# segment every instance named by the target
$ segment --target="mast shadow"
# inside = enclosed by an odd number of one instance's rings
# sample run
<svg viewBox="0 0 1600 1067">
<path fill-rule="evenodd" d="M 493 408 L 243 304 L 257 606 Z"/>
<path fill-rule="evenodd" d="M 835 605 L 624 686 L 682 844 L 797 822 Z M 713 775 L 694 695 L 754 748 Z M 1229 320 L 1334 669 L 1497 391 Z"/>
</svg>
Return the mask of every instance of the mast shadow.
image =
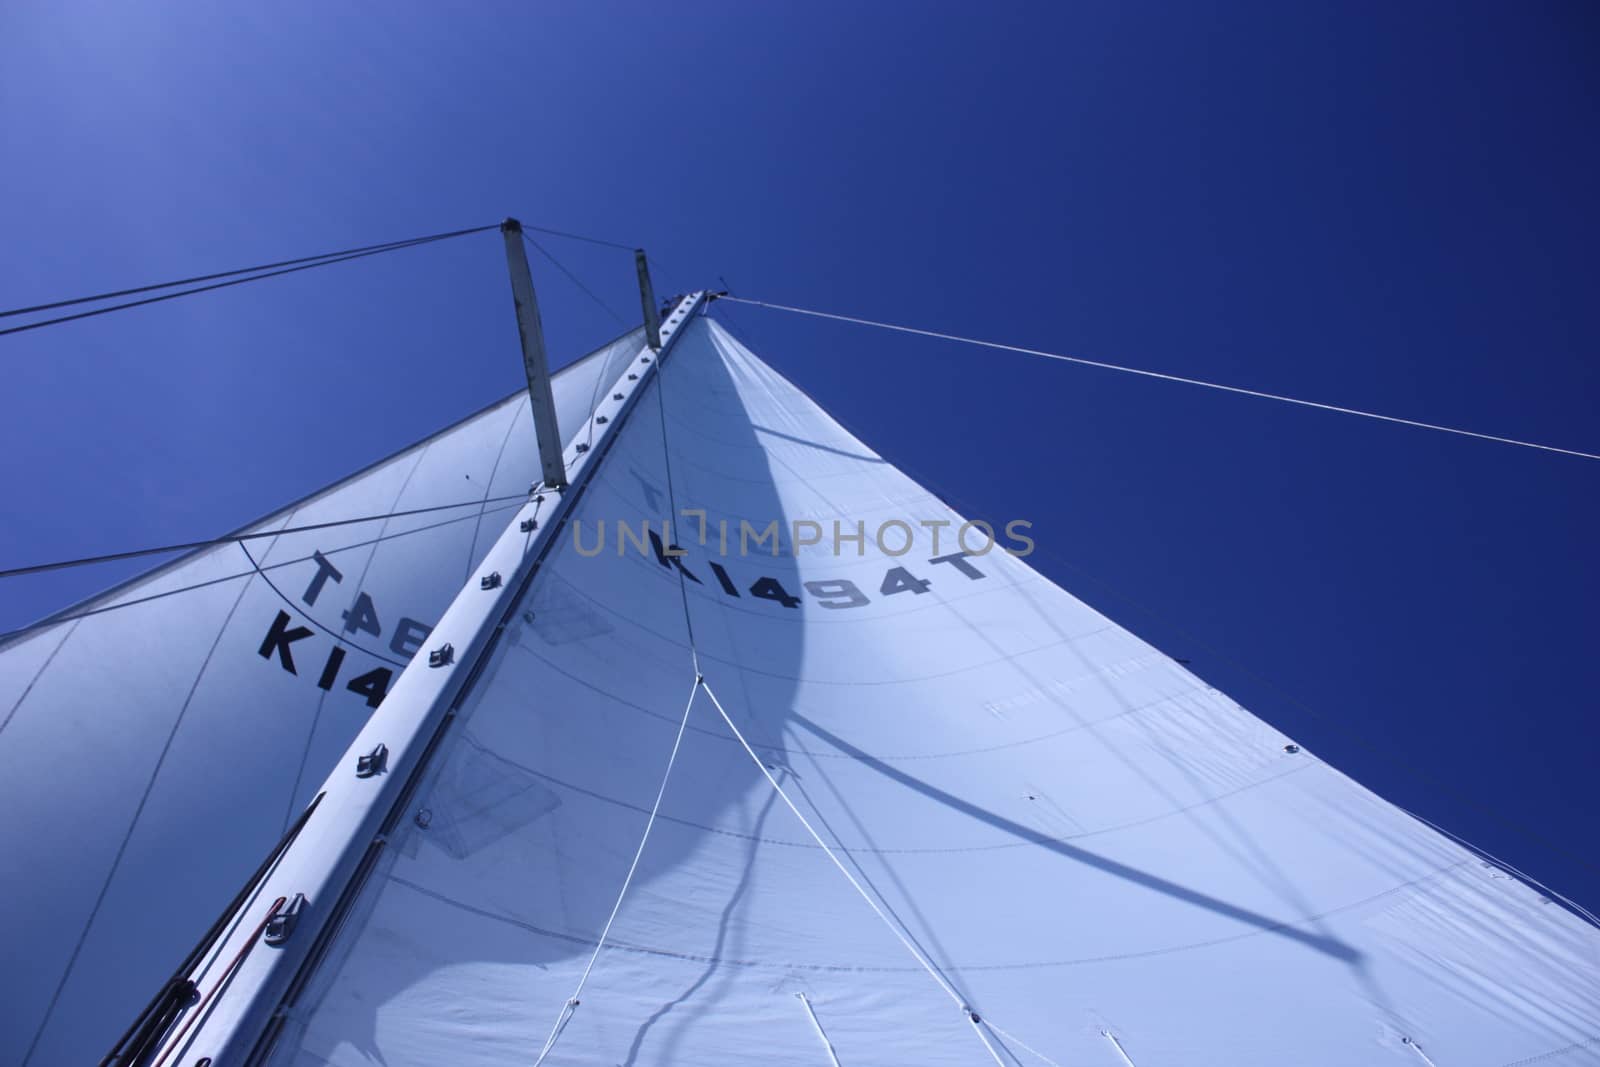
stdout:
<svg viewBox="0 0 1600 1067">
<path fill-rule="evenodd" d="M 968 817 L 1025 842 L 1183 902 L 1297 942 L 1339 960 L 1351 963 L 1360 959 L 1362 953 L 1334 938 L 1301 930 L 1291 924 L 1230 903 L 1172 881 L 1068 843 L 983 808 L 917 778 L 869 754 L 796 711 L 791 711 L 791 719 L 816 737 L 891 780 Z"/>
</svg>

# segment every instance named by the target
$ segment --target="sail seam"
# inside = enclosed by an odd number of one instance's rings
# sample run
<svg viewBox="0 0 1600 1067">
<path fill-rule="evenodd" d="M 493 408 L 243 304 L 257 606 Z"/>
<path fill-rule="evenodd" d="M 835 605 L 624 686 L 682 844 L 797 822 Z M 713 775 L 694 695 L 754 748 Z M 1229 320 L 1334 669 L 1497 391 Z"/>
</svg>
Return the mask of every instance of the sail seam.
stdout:
<svg viewBox="0 0 1600 1067">
<path fill-rule="evenodd" d="M 50 666 L 77 628 L 77 619 L 71 626 L 45 659 L 6 714 L 4 720 L 0 720 L 0 734 L 4 733 L 45 672 Z"/>
<path fill-rule="evenodd" d="M 486 511 L 497 474 L 521 412 L 520 408 L 513 412 L 509 420 L 483 488 L 483 499 L 478 502 L 478 509 L 475 516 L 475 523 L 465 562 L 463 583 L 470 581 L 478 557 L 477 546 L 482 533 L 482 519 Z M 530 401 L 529 411 L 531 424 L 532 410 Z"/>
<path fill-rule="evenodd" d="M 133 599 L 117 601 L 86 609 L 79 613 L 51 616 L 17 629 L 0 633 L 0 649 L 11 641 L 60 625 L 228 582 L 252 577 L 256 574 L 283 568 L 315 559 L 314 554 L 262 565 L 259 568 L 196 582 Z M 326 550 L 323 555 L 330 556 L 386 541 L 414 535 L 472 519 L 475 515 L 466 515 Z M 482 514 L 489 515 L 522 508 L 524 497 L 518 495 L 513 503 L 487 510 Z M 125 585 L 160 576 L 165 567 L 189 560 L 185 558 L 134 579 Z M 80 606 L 94 601 L 82 601 Z M 92 599 L 104 600 L 103 596 Z"/>
<path fill-rule="evenodd" d="M 1291 776 L 1324 767 L 1321 762 L 1302 762 L 1285 771 L 1259 779 L 1180 807 L 1171 808 L 1139 820 L 1072 834 L 1049 835 L 1053 841 L 1073 841 L 1137 828 L 1200 809 Z M 553 785 L 607 804 L 642 813 L 651 810 L 622 799 L 580 786 L 491 751 L 467 734 L 462 742 L 509 765 Z M 868 847 L 836 845 L 837 851 L 854 855 L 907 855 L 966 854 L 1034 847 L 1031 841 L 1016 841 L 982 845 L 917 848 Z M 750 834 L 697 822 L 671 815 L 660 815 L 663 821 L 729 838 L 778 847 L 810 849 L 817 846 L 803 841 L 790 841 Z M 795 755 L 787 750 L 757 744 L 761 750 L 781 755 Z M 719 740 L 735 740 L 720 734 L 711 734 Z M 691 727 L 696 732 L 704 734 L 708 732 Z"/>
<path fill-rule="evenodd" d="M 216 635 L 175 718 L 130 821 L 65 968 L 22 1060 L 22 1067 L 26 1067 L 37 1050 L 85 945 L 112 883 L 115 879 L 130 842 L 138 826 L 176 737 L 229 623 L 248 592 L 248 580 L 242 587 Z"/>
<path fill-rule="evenodd" d="M 874 758 L 887 763 L 950 759 L 996 752 L 1038 744 L 1067 735 L 1143 714 L 1192 697 L 1194 693 L 1185 692 L 1153 700 L 1110 716 L 1079 722 L 1072 726 L 1042 734 L 978 748 L 915 754 L 874 754 Z M 588 690 L 648 716 L 669 722 L 669 717 L 603 688 L 565 669 L 555 660 L 528 646 L 516 645 L 515 651 L 532 657 L 548 668 Z M 754 746 L 764 751 L 787 756 L 804 756 L 811 759 L 856 760 L 857 756 L 839 752 L 826 752 L 806 748 L 762 743 Z M 730 741 L 725 735 L 706 728 L 691 726 L 691 731 Z M 1085 682 L 1099 679 L 1104 671 L 1081 676 Z M 592 596 L 589 603 L 600 605 Z M 794 710 L 805 710 L 797 705 Z"/>
<path fill-rule="evenodd" d="M 1362 899 L 1343 904 L 1324 912 L 1302 916 L 1270 929 L 1256 929 L 1221 938 L 1138 951 L 1068 959 L 1023 961 L 1010 963 L 951 964 L 947 970 L 957 973 L 1014 972 L 1119 962 L 1205 949 L 1304 925 L 1329 916 L 1348 912 L 1459 870 L 1473 861 L 1465 860 L 1450 864 Z M 619 951 L 665 959 L 768 970 L 778 973 L 800 970 L 821 973 L 869 973 L 894 974 L 915 972 L 916 967 L 863 964 L 835 964 L 795 961 L 767 961 L 680 951 L 612 939 L 609 946 Z M 508 915 L 492 912 L 392 873 L 386 880 L 450 907 L 537 936 L 573 944 L 593 945 L 593 939 L 544 927 Z"/>
</svg>

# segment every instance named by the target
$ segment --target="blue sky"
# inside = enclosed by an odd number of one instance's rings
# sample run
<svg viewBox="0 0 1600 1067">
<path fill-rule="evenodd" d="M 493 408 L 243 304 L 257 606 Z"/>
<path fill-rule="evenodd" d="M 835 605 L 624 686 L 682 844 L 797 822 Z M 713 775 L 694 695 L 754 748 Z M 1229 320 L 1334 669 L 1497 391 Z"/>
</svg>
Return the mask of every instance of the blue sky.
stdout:
<svg viewBox="0 0 1600 1067">
<path fill-rule="evenodd" d="M 1119 362 L 1595 452 L 1600 159 L 1595 16 L 1584 4 L 710 5 L 416 5 L 387 17 L 311 4 L 137 6 L 24 1 L 0 7 L 1 306 L 16 305 L 519 216 L 526 221 L 648 247 L 661 293 L 726 283 L 744 295 Z M 1600 904 L 1595 862 L 1600 464 L 1015 356 L 723 305 L 722 321 L 889 458 L 972 514 L 1034 521 L 1041 568 L 1366 784 L 1589 904 Z M 498 237 L 491 234 L 0 340 L 1 567 L 205 536 L 239 526 L 518 387 L 521 374 Z M 551 347 L 563 361 L 618 331 L 609 314 L 536 260 Z M 114 567 L 4 583 L 0 628 L 21 624 L 129 573 Z M 625 318 L 637 312 L 628 255 L 550 238 L 546 245 Z"/>
</svg>

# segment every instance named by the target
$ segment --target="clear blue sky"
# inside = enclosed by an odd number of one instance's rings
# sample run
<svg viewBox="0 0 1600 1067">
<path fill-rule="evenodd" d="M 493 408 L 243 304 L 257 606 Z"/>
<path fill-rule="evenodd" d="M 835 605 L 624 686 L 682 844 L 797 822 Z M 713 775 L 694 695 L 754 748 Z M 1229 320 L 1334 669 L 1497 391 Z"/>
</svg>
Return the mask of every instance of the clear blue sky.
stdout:
<svg viewBox="0 0 1600 1067">
<path fill-rule="evenodd" d="M 651 249 L 661 292 L 729 283 L 736 293 L 1143 366 L 1595 452 L 1600 320 L 1597 20 L 1592 5 L 1574 4 L 502 5 L 368 7 L 20 2 L 0 6 L 0 305 L 10 306 L 518 216 Z M 1035 522 L 1041 568 L 1363 782 L 1590 904 L 1600 905 L 1595 864 L 1600 464 L 1002 354 L 725 306 L 724 322 L 884 454 L 973 514 Z M 521 376 L 498 236 L 489 235 L 0 340 L 0 567 L 204 536 L 236 527 L 518 387 Z M 612 319 L 546 265 L 536 262 L 551 344 L 563 360 L 617 331 Z M 4 583 L 0 629 L 23 623 L 129 573 L 111 568 Z M 629 256 L 552 239 L 547 246 L 625 316 L 636 314 Z"/>
</svg>

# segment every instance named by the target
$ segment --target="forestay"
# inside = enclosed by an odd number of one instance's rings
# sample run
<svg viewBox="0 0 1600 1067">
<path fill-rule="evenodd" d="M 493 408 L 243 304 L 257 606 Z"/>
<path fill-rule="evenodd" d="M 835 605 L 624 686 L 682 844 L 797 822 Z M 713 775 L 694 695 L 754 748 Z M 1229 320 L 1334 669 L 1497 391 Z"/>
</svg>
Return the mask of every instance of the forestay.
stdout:
<svg viewBox="0 0 1600 1067">
<path fill-rule="evenodd" d="M 530 1064 L 591 956 L 644 830 L 698 663 L 708 684 L 761 757 L 758 767 L 700 691 L 652 833 L 605 949 L 546 1062 L 553 1064 L 982 1064 L 1019 1064 L 1270 1067 L 1292 1064 L 1572 1065 L 1595 1062 L 1600 1043 L 1600 933 L 1381 800 L 1002 550 L 962 556 L 952 537 L 962 519 L 851 435 L 713 322 L 695 319 L 638 403 L 574 512 L 583 553 L 568 530 L 537 576 L 429 768 L 401 829 L 283 1031 L 273 1062 L 296 1065 Z M 739 547 L 740 523 L 790 530 L 797 519 L 821 524 L 821 544 Z M 686 508 L 705 510 L 707 529 L 679 515 L 675 560 L 638 533 Z M 785 805 L 775 781 L 888 918 L 880 919 Z M 878 545 L 873 533 L 887 520 L 907 522 L 917 539 L 905 555 L 898 529 Z M 897 929 L 956 995 L 948 997 L 897 935 Z M 834 548 L 833 522 L 868 536 Z M 937 548 L 925 520 L 946 520 Z M 616 521 L 634 530 L 619 555 Z"/>
<path fill-rule="evenodd" d="M 263 531 L 460 503 L 460 508 L 244 542 L 194 553 L 65 612 L 0 647 L 0 850 L 7 871 L 0 921 L 0 1064 L 97 1063 L 298 814 L 521 502 L 483 503 L 526 493 L 541 469 L 526 391 L 521 392 L 248 528 Z M 559 423 L 569 441 L 587 434 L 597 395 L 644 346 L 637 329 L 553 376 Z"/>
</svg>

